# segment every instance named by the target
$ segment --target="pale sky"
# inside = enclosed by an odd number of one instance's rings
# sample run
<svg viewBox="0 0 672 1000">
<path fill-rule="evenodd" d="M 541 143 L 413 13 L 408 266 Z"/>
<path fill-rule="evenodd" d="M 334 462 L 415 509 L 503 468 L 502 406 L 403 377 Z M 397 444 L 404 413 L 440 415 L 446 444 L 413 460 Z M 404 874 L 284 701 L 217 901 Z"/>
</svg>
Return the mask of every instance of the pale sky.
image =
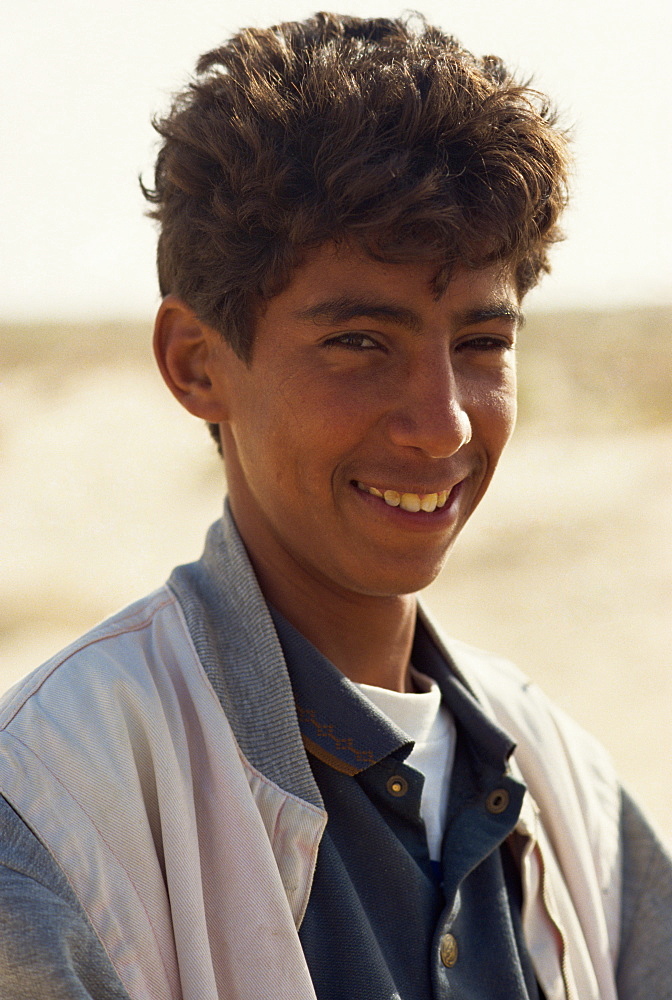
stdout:
<svg viewBox="0 0 672 1000">
<path fill-rule="evenodd" d="M 307 16 L 317 8 L 300 0 L 249 0 L 245 6 L 206 0 L 27 0 L 4 2 L 0 48 L 0 256 L 0 320 L 73 319 L 150 316 L 158 301 L 154 271 L 154 236 L 136 180 L 140 171 L 150 178 L 155 146 L 150 117 L 166 109 L 170 94 L 184 85 L 198 55 L 222 41 L 239 27 Z M 672 93 L 669 52 L 672 41 L 672 6 L 668 0 L 454 0 L 448 5 L 431 0 L 417 8 L 478 54 L 496 52 L 550 93 L 575 129 L 576 171 L 573 208 L 565 221 L 569 239 L 555 254 L 555 272 L 533 296 L 536 306 L 633 304 L 672 301 Z M 352 14 L 397 16 L 404 8 L 387 3 L 350 0 L 331 8 Z"/>
</svg>

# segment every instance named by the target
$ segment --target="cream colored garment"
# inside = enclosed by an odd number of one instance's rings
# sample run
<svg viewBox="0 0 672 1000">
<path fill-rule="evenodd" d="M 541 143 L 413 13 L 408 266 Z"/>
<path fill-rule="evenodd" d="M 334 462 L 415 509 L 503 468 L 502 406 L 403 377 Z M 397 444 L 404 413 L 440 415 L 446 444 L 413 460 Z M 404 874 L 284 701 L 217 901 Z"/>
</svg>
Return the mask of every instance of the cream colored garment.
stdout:
<svg viewBox="0 0 672 1000">
<path fill-rule="evenodd" d="M 243 760 L 219 701 L 198 660 L 180 608 L 169 588 L 164 588 L 99 627 L 14 688 L 0 706 L 0 790 L 50 850 L 68 878 L 132 1000 L 315 1000 L 297 931 L 307 904 L 325 812 L 280 789 Z M 525 931 L 535 969 L 548 1000 L 615 1000 L 613 969 L 620 902 L 616 784 L 606 755 L 509 667 L 458 644 L 447 644 L 457 665 L 494 717 L 518 739 L 520 768 L 543 814 L 543 828 L 533 798 L 526 795 L 521 823 Z"/>
<path fill-rule="evenodd" d="M 166 588 L 126 611 L 12 690 L 0 714 L 0 782 L 3 793 L 40 837 L 62 867 L 132 1000 L 308 1000 L 315 995 L 295 927 L 307 904 L 310 880 L 326 816 L 314 807 L 285 794 L 242 761 L 223 710 L 198 661 L 173 594 Z"/>
</svg>

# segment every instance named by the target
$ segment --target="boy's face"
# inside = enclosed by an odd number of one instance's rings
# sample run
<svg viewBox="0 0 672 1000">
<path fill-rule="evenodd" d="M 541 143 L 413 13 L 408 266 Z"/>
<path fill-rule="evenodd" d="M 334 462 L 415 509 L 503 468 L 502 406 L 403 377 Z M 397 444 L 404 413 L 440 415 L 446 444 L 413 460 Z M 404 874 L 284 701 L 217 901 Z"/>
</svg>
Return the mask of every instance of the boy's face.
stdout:
<svg viewBox="0 0 672 1000">
<path fill-rule="evenodd" d="M 430 284 L 436 267 L 425 264 L 382 264 L 357 251 L 328 245 L 310 255 L 281 294 L 269 301 L 257 325 L 253 358 L 249 368 L 224 346 L 220 362 L 229 418 L 221 427 L 231 505 L 236 521 L 256 569 L 289 586 L 312 585 L 343 593 L 382 596 L 416 592 L 435 579 L 452 544 L 486 490 L 515 420 L 515 365 L 513 348 L 519 312 L 511 274 L 499 268 L 458 272 L 437 301 Z"/>
</svg>

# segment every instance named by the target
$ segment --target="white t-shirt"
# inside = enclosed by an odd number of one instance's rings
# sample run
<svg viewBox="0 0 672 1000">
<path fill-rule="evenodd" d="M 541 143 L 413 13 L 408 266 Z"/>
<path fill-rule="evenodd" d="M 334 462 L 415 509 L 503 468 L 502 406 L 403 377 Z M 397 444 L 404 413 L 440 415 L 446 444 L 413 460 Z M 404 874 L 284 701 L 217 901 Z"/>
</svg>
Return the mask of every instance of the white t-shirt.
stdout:
<svg viewBox="0 0 672 1000">
<path fill-rule="evenodd" d="M 411 668 L 411 673 L 417 692 L 403 693 L 359 683 L 358 688 L 376 707 L 414 742 L 414 747 L 405 762 L 423 774 L 425 778 L 421 800 L 421 815 L 425 825 L 430 857 L 434 861 L 440 860 L 447 809 L 449 788 L 455 749 L 455 724 L 451 713 L 442 703 L 439 688 L 435 681 Z"/>
</svg>

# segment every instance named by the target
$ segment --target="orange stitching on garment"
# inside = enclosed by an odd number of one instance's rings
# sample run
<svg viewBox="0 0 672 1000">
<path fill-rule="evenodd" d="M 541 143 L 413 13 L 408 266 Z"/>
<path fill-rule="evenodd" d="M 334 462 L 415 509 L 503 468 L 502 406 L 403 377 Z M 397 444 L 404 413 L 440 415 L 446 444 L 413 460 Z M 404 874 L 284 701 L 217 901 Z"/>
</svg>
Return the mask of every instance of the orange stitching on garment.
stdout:
<svg viewBox="0 0 672 1000">
<path fill-rule="evenodd" d="M 375 756 L 369 750 L 360 750 L 355 747 L 351 738 L 343 738 L 336 735 L 332 725 L 326 725 L 319 722 L 313 710 L 306 709 L 298 706 L 297 710 L 299 718 L 302 722 L 310 722 L 320 737 L 328 739 L 333 742 L 337 749 L 341 751 L 344 750 L 353 756 L 360 762 L 364 762 L 368 765 L 375 764 L 377 761 Z"/>
</svg>

